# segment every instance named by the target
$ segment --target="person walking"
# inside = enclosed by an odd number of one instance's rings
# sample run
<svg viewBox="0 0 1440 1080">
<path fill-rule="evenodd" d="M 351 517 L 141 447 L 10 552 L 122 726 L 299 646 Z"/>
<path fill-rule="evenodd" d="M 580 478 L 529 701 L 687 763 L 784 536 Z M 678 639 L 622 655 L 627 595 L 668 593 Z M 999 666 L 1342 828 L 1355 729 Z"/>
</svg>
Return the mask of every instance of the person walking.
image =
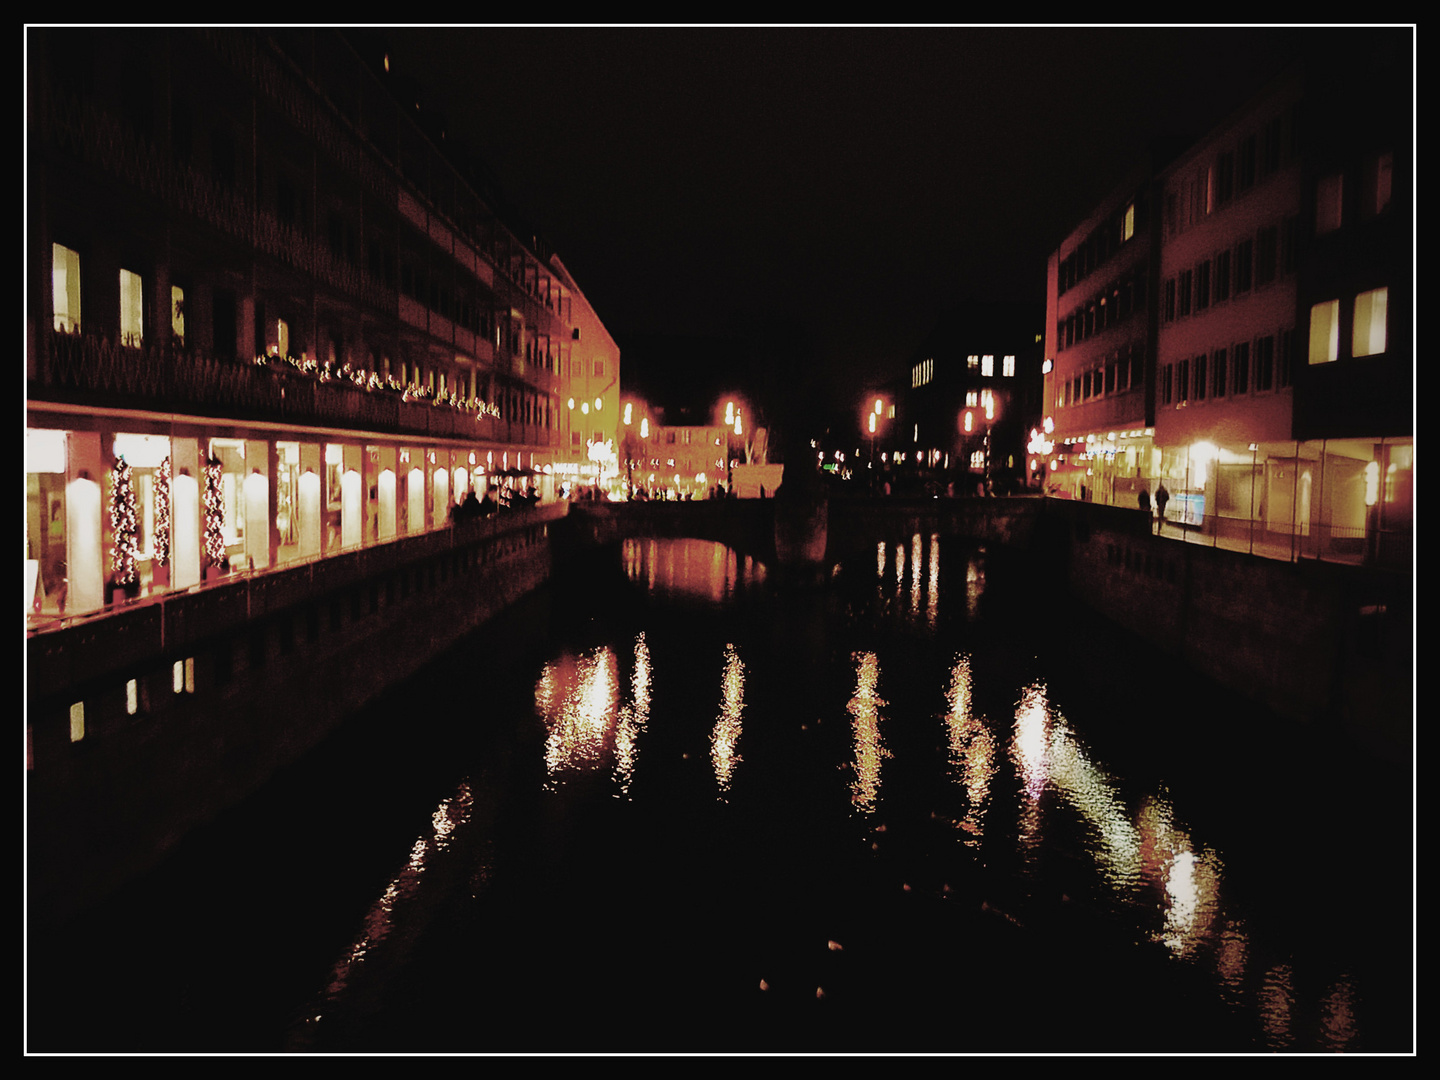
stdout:
<svg viewBox="0 0 1440 1080">
<path fill-rule="evenodd" d="M 1157 533 L 1163 531 L 1163 527 L 1165 522 L 1165 513 L 1170 494 L 1162 482 L 1156 491 L 1155 500 L 1158 512 L 1158 518 Z"/>
</svg>

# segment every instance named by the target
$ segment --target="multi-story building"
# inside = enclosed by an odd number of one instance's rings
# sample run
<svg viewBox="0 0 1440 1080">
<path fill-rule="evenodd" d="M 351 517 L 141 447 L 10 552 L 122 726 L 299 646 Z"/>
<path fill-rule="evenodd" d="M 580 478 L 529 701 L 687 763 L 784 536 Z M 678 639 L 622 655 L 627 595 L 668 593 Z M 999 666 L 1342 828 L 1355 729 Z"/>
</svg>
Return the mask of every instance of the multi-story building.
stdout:
<svg viewBox="0 0 1440 1080">
<path fill-rule="evenodd" d="M 1219 536 L 1249 537 L 1254 523 L 1271 523 L 1288 537 L 1290 524 L 1288 500 L 1295 451 L 1292 438 L 1297 273 L 1301 254 L 1301 174 L 1297 125 L 1303 84 L 1294 69 L 1163 169 L 1159 182 L 1162 200 L 1154 427 L 1159 460 L 1149 479 L 1154 486 L 1164 483 L 1171 497 L 1168 517 Z"/>
<path fill-rule="evenodd" d="M 565 266 L 537 237 L 514 234 L 369 66 L 333 31 L 193 28 L 169 30 L 33 30 L 28 34 L 26 602 L 37 620 L 101 611 L 118 596 L 192 586 L 213 575 L 321 558 L 439 527 L 466 492 L 498 484 L 532 486 L 554 499 L 568 478 L 594 479 L 613 460 L 620 399 L 618 349 Z"/>
<path fill-rule="evenodd" d="M 649 467 L 643 476 L 635 476 L 635 485 L 665 497 L 687 499 L 707 497 L 718 485 L 728 484 L 729 440 L 733 429 L 720 425 L 696 425 L 670 426 L 660 425 L 652 429 L 646 451 L 649 455 Z"/>
<path fill-rule="evenodd" d="M 1045 371 L 1042 428 L 1028 447 L 1048 493 L 1069 498 L 1132 504 L 1150 476 L 1154 429 L 1153 399 L 1149 392 L 1154 366 L 1154 295 L 1158 244 L 1150 157 L 1141 158 L 1105 200 L 1051 254 L 1047 269 Z"/>
<path fill-rule="evenodd" d="M 1279 556 L 1405 564 L 1410 559 L 1413 510 L 1413 342 L 1410 332 L 1412 214 L 1410 196 L 1408 34 L 1363 35 L 1336 54 L 1311 51 L 1198 141 L 1154 170 L 1140 169 L 1050 259 L 1046 397 L 1051 493 L 1133 506 L 1165 485 L 1170 497 L 1167 519 L 1208 540 Z"/>
<path fill-rule="evenodd" d="M 874 434 L 890 458 L 887 463 L 904 486 L 906 474 L 945 474 L 947 482 L 959 478 L 961 491 L 970 492 L 985 484 L 1005 492 L 1025 484 L 1025 434 L 1039 418 L 1043 334 L 1039 304 L 961 304 L 946 315 L 912 358 L 908 378 L 870 396 L 863 435 Z"/>
</svg>

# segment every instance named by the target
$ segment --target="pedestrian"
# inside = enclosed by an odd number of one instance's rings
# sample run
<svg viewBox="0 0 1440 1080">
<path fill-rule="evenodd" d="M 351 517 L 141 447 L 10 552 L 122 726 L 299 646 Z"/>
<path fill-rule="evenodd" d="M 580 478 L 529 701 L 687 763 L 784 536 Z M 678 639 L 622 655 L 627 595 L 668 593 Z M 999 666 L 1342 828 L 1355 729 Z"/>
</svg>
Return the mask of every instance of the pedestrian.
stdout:
<svg viewBox="0 0 1440 1080">
<path fill-rule="evenodd" d="M 1157 532 L 1162 531 L 1165 521 L 1165 513 L 1170 494 L 1162 482 L 1156 491 L 1155 500 L 1158 512 L 1158 519 Z"/>
<path fill-rule="evenodd" d="M 1151 509 L 1151 502 L 1148 488 L 1141 488 L 1138 494 L 1138 504 L 1140 509 L 1148 513 Z"/>
</svg>

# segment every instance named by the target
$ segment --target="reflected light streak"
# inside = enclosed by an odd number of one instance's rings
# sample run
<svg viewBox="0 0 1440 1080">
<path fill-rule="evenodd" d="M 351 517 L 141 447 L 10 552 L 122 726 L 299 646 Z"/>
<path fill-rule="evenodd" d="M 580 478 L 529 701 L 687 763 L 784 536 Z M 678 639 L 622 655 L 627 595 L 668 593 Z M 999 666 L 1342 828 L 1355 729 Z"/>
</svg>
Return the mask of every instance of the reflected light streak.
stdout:
<svg viewBox="0 0 1440 1080">
<path fill-rule="evenodd" d="M 933 630 L 938 623 L 939 581 L 939 534 L 931 534 L 928 562 L 928 592 L 926 616 L 927 625 Z"/>
<path fill-rule="evenodd" d="M 905 560 L 905 548 L 903 544 L 896 544 L 895 549 L 895 586 L 897 591 L 903 588 L 904 582 Z"/>
<path fill-rule="evenodd" d="M 439 854 L 449 849 L 452 838 L 469 820 L 473 807 L 473 792 L 467 779 L 461 782 L 452 796 L 442 801 L 432 814 L 432 833 L 418 838 L 409 852 L 405 867 L 391 880 L 363 918 L 361 932 L 344 953 L 332 971 L 323 996 L 328 1001 L 334 1001 L 349 984 L 356 973 L 355 966 L 374 957 L 377 948 L 391 936 L 397 925 L 397 908 L 417 895 L 427 868 Z"/>
<path fill-rule="evenodd" d="M 918 532 L 912 535 L 911 546 L 911 556 L 910 560 L 911 572 L 910 608 L 913 615 L 918 616 L 920 612 L 920 581 L 923 561 L 922 554 L 922 538 Z"/>
<path fill-rule="evenodd" d="M 711 736 L 711 758 L 715 771 L 717 783 L 722 796 L 728 790 L 735 765 L 743 759 L 734 750 L 741 733 L 741 720 L 744 707 L 744 690 L 745 668 L 732 644 L 727 644 L 721 688 L 721 710 Z"/>
<path fill-rule="evenodd" d="M 548 728 L 545 750 L 546 773 L 553 779 L 562 771 L 594 768 L 602 761 L 614 737 L 614 728 L 618 715 L 618 691 L 615 656 L 608 647 L 587 656 L 566 657 L 546 665 L 537 686 L 536 697 L 537 709 Z"/>
<path fill-rule="evenodd" d="M 880 782 L 881 761 L 887 754 L 880 739 L 879 725 L 882 718 L 881 710 L 887 703 L 875 693 L 878 682 L 878 660 L 873 652 L 852 655 L 857 665 L 857 683 L 855 692 L 846 707 L 851 716 L 855 758 L 854 777 L 851 787 L 852 803 L 865 813 L 873 813 L 876 807 Z"/>
<path fill-rule="evenodd" d="M 633 665 L 631 675 L 630 700 L 621 707 L 616 729 L 614 775 L 623 793 L 628 796 L 633 776 L 639 736 L 645 729 L 648 722 L 650 703 L 650 659 L 645 636 L 642 632 L 637 635 L 633 653 Z"/>
<path fill-rule="evenodd" d="M 1016 709 L 1011 749 L 1012 759 L 1020 770 L 1025 793 L 1031 801 L 1038 798 L 1044 788 L 1048 775 L 1048 715 L 1045 696 L 1046 692 L 1044 685 L 1034 684 L 1024 691 Z"/>
<path fill-rule="evenodd" d="M 959 824 L 968 835 L 964 842 L 969 846 L 979 847 L 983 838 L 983 817 L 987 806 L 991 781 L 998 769 L 994 761 L 995 739 L 988 729 L 971 714 L 971 668 L 968 656 L 958 656 L 952 667 L 947 696 L 948 709 L 946 716 L 950 763 L 966 791 L 968 806 L 967 814 Z"/>
<path fill-rule="evenodd" d="M 985 588 L 985 580 L 983 568 L 979 556 L 972 556 L 967 560 L 966 571 L 966 607 L 967 617 L 973 620 L 978 614 L 979 600 Z"/>
<path fill-rule="evenodd" d="M 1321 1037 L 1327 1048 L 1339 1051 L 1347 1049 L 1353 1042 L 1357 1033 L 1355 1013 L 1354 988 L 1347 977 L 1343 977 L 1332 986 L 1321 1002 Z"/>
<path fill-rule="evenodd" d="M 1258 996 L 1258 1003 L 1261 1021 L 1267 1044 L 1273 1049 L 1282 1049 L 1293 1041 L 1292 1021 L 1295 1002 L 1292 970 L 1288 964 L 1281 964 L 1267 971 Z"/>
<path fill-rule="evenodd" d="M 877 543 L 877 560 L 876 569 L 877 577 L 883 579 L 885 572 L 887 551 L 885 542 L 881 541 Z"/>
</svg>

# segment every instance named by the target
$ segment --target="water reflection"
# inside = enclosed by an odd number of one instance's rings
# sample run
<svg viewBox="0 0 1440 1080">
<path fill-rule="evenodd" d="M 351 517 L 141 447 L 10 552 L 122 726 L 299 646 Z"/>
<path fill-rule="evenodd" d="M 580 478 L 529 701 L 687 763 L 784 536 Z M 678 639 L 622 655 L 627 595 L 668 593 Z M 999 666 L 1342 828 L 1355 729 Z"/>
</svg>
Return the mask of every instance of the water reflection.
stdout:
<svg viewBox="0 0 1440 1080">
<path fill-rule="evenodd" d="M 735 551 L 720 543 L 692 539 L 678 540 L 630 539 L 622 543 L 622 561 L 627 576 L 636 583 L 643 583 L 650 592 L 690 600 L 698 600 L 718 605 L 733 597 L 747 586 L 762 583 L 766 577 L 765 565 L 747 556 L 742 558 Z"/>
<path fill-rule="evenodd" d="M 945 718 L 948 740 L 949 764 L 965 791 L 967 800 L 967 814 L 958 824 L 967 835 L 964 841 L 968 846 L 979 848 L 983 839 L 983 819 L 989 800 L 991 782 L 996 773 L 994 737 L 986 726 L 972 714 L 971 664 L 968 656 L 960 656 L 954 661 L 946 697 L 948 706 Z"/>
<path fill-rule="evenodd" d="M 742 760 L 735 750 L 741 731 L 741 719 L 744 708 L 744 690 L 745 668 L 732 643 L 726 645 L 721 688 L 721 710 L 711 735 L 711 758 L 722 799 L 728 790 L 735 765 Z"/>
<path fill-rule="evenodd" d="M 879 678 L 878 660 L 874 652 L 853 655 L 852 660 L 856 665 L 856 689 L 846 707 L 852 718 L 853 756 L 852 804 L 865 813 L 873 813 L 876 808 L 880 784 L 881 761 L 888 755 L 882 744 L 879 727 L 882 715 L 880 710 L 887 704 L 876 692 Z"/>
<path fill-rule="evenodd" d="M 639 749 L 639 740 L 648 725 L 650 709 L 650 654 L 643 632 L 634 639 L 629 699 L 621 702 L 617 657 L 608 645 L 582 655 L 565 654 L 545 665 L 535 687 L 535 709 L 546 725 L 545 760 L 548 786 L 554 787 L 570 772 L 592 772 L 609 766 L 622 793 L 629 795 Z"/>
<path fill-rule="evenodd" d="M 420 920 L 407 917 L 407 906 L 420 906 L 422 885 L 428 888 L 426 873 L 439 858 L 450 850 L 452 837 L 470 821 L 474 798 L 469 779 L 459 784 L 454 794 L 440 803 L 432 814 L 430 834 L 417 838 L 401 871 L 389 881 L 379 897 L 364 915 L 360 932 L 335 965 L 320 997 L 320 1003 L 308 1010 L 304 1018 L 306 1029 L 318 1024 L 329 1009 L 358 979 L 365 965 L 375 965 L 380 948 L 397 937 L 407 940 L 394 944 L 401 952 L 421 930 Z"/>
</svg>

